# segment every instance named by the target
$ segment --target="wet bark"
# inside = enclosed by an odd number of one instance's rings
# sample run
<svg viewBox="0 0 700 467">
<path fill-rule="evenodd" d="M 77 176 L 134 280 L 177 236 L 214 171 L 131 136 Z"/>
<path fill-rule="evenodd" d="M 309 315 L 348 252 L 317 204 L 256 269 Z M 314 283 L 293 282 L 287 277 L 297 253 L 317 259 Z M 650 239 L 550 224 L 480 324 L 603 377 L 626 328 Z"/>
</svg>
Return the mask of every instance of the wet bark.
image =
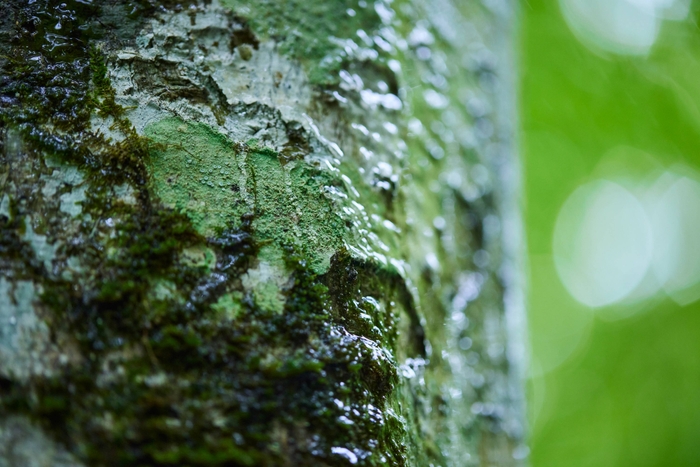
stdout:
<svg viewBox="0 0 700 467">
<path fill-rule="evenodd" d="M 0 466 L 213 465 L 251 466 L 316 465 L 421 466 L 520 465 L 525 456 L 520 378 L 523 326 L 519 262 L 518 165 L 514 153 L 513 4 L 504 1 L 398 0 L 393 1 L 265 0 L 168 1 L 11 0 L 0 5 Z"/>
</svg>

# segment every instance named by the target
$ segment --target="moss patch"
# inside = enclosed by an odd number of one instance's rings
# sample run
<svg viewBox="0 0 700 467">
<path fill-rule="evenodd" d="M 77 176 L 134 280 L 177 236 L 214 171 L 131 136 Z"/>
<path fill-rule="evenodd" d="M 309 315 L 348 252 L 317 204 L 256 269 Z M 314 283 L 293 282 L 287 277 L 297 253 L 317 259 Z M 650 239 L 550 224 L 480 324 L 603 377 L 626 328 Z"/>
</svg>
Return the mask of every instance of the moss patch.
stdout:
<svg viewBox="0 0 700 467">
<path fill-rule="evenodd" d="M 178 118 L 171 118 L 149 125 L 145 130 L 144 134 L 160 144 L 160 149 L 152 152 L 150 160 L 150 166 L 154 191 L 165 204 L 179 212 L 187 214 L 195 228 L 204 235 L 211 236 L 229 226 L 240 226 L 241 215 L 249 211 L 244 194 L 241 190 L 245 177 L 239 166 L 235 148 L 232 142 L 205 125 L 199 124 L 187 124 Z"/>
<path fill-rule="evenodd" d="M 268 148 L 258 146 L 256 142 L 236 143 L 203 124 L 188 123 L 176 118 L 171 118 L 146 126 L 145 133 L 159 146 L 151 153 L 150 164 L 154 191 L 166 205 L 188 216 L 199 233 L 211 237 L 226 228 L 239 228 L 244 217 L 250 219 L 252 231 L 261 243 L 272 242 L 279 247 L 293 246 L 303 252 L 316 272 L 328 270 L 331 256 L 348 234 L 343 222 L 336 213 L 337 208 L 325 195 L 326 188 L 340 185 L 341 181 L 299 160 L 282 162 L 280 154 Z"/>
</svg>

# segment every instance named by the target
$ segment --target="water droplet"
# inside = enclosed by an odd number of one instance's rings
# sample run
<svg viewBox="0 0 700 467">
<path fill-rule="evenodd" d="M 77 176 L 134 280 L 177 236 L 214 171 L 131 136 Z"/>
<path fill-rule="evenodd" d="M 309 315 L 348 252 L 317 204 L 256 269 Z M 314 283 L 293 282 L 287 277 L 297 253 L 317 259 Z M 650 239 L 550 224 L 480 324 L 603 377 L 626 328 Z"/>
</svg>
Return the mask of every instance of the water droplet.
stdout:
<svg viewBox="0 0 700 467">
<path fill-rule="evenodd" d="M 423 94 L 424 99 L 428 105 L 436 109 L 442 109 L 448 107 L 449 101 L 446 96 L 443 95 L 432 89 L 426 89 Z"/>
<path fill-rule="evenodd" d="M 355 464 L 358 462 L 358 458 L 356 454 L 348 449 L 343 447 L 332 447 L 331 450 L 332 453 L 343 457 L 348 460 L 351 464 Z"/>
<path fill-rule="evenodd" d="M 472 346 L 472 341 L 473 340 L 468 337 L 464 337 L 459 340 L 459 345 L 460 349 L 465 350 L 469 350 Z"/>
<path fill-rule="evenodd" d="M 433 219 L 433 226 L 438 230 L 442 230 L 446 227 L 446 223 L 445 219 L 441 216 L 437 216 L 437 217 Z"/>
<path fill-rule="evenodd" d="M 426 61 L 430 59 L 432 54 L 430 48 L 424 46 L 420 46 L 416 51 L 416 55 L 419 60 Z"/>
</svg>

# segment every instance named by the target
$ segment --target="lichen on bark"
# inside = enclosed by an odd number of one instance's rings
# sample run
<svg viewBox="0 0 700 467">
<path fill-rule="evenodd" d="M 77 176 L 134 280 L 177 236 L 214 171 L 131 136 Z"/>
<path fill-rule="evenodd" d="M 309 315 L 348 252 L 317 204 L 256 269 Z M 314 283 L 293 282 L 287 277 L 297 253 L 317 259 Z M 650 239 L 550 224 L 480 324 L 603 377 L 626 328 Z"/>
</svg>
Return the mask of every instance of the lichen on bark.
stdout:
<svg viewBox="0 0 700 467">
<path fill-rule="evenodd" d="M 508 39 L 513 7 L 505 3 L 463 4 L 446 0 L 346 1 L 161 1 L 13 0 L 0 6 L 0 114 L 2 153 L 0 220 L 0 451 L 14 465 L 37 462 L 27 444 L 46 444 L 47 462 L 90 465 L 517 465 L 524 452 L 518 369 L 516 251 L 508 231 L 517 219 L 508 173 L 516 164 L 512 154 L 512 90 Z M 28 439 L 19 449 L 10 444 L 19 435 Z"/>
</svg>

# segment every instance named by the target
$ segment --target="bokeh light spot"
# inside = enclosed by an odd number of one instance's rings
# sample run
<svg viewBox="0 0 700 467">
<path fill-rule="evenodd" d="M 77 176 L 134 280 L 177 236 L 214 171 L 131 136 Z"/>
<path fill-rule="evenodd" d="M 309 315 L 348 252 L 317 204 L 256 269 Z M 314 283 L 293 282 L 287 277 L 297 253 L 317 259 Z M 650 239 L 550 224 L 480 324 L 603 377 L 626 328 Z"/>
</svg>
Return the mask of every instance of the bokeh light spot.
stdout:
<svg viewBox="0 0 700 467">
<path fill-rule="evenodd" d="M 599 50 L 626 55 L 646 55 L 656 41 L 663 19 L 681 20 L 687 17 L 690 5 L 690 0 L 560 0 L 561 11 L 570 29 L 582 43 L 595 51 Z"/>
<path fill-rule="evenodd" d="M 561 208 L 556 222 L 553 243 L 554 262 L 561 281 L 572 296 L 583 304 L 593 308 L 605 306 L 622 300 L 635 289 L 645 276 L 651 263 L 653 247 L 652 230 L 645 210 L 635 196 L 618 184 L 605 180 L 598 180 L 582 186 L 575 190 Z"/>
<path fill-rule="evenodd" d="M 681 305 L 686 305 L 700 299 L 700 183 L 692 177 L 676 175 L 672 172 L 667 172 L 658 182 L 668 186 L 663 193 L 651 206 L 651 216 L 654 234 L 655 250 L 653 260 L 653 268 L 666 293 L 675 301 Z"/>
</svg>

